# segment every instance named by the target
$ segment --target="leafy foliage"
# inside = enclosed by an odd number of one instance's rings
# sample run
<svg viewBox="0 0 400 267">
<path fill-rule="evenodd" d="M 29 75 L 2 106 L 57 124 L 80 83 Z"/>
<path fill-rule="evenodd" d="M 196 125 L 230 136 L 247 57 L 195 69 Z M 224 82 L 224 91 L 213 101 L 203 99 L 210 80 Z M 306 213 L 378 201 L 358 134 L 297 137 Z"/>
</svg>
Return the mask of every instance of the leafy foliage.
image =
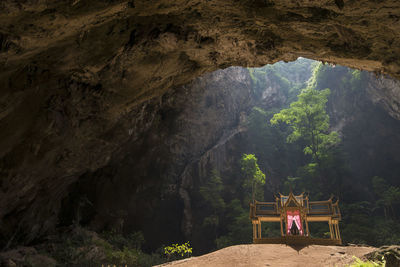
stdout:
<svg viewBox="0 0 400 267">
<path fill-rule="evenodd" d="M 115 247 L 121 249 L 125 247 L 134 248 L 138 250 L 140 250 L 145 240 L 142 232 L 134 232 L 125 236 L 120 233 L 117 232 L 113 229 L 109 231 L 104 231 L 101 235 L 102 237 Z"/>
<path fill-rule="evenodd" d="M 93 241 L 97 246 L 102 248 L 105 252 L 106 259 L 106 263 L 111 264 L 135 266 L 151 266 L 162 263 L 166 261 L 166 259 L 162 258 L 162 255 L 154 253 L 151 255 L 145 253 L 140 249 L 145 240 L 143 234 L 140 232 L 135 232 L 126 236 L 123 235 L 113 230 L 109 231 L 106 231 L 101 234 L 104 239 L 97 239 Z"/>
<path fill-rule="evenodd" d="M 290 103 L 293 99 L 293 96 L 296 96 L 299 90 L 305 86 L 307 81 L 310 77 L 317 62 L 304 58 L 300 58 L 293 62 L 287 63 L 282 61 L 271 65 L 266 65 L 260 68 L 249 68 L 249 73 L 252 80 L 252 85 L 253 91 L 256 96 L 261 96 L 263 91 L 267 88 L 271 86 L 279 88 L 280 92 L 289 97 Z"/>
<path fill-rule="evenodd" d="M 252 234 L 252 227 L 249 222 L 248 213 L 248 205 L 243 205 L 239 199 L 233 199 L 227 207 L 226 219 L 228 231 L 225 235 L 222 235 L 216 239 L 216 244 L 218 249 L 233 245 L 250 243 Z"/>
<path fill-rule="evenodd" d="M 203 228 L 211 228 L 215 238 L 217 238 L 217 233 L 218 227 L 220 223 L 220 218 L 222 215 L 226 205 L 222 195 L 224 187 L 220 175 L 215 169 L 211 171 L 211 176 L 208 180 L 204 185 L 200 187 L 200 193 L 203 198 L 205 203 L 210 211 L 203 219 Z"/>
<path fill-rule="evenodd" d="M 287 192 L 291 188 L 297 191 L 309 191 L 311 199 L 322 199 L 332 193 L 340 197 L 343 220 L 341 224 L 342 235 L 344 242 L 378 245 L 398 243 L 400 239 L 397 233 L 400 226 L 398 222 L 399 198 L 399 187 L 394 184 L 395 179 L 374 178 L 369 189 L 364 189 L 370 178 L 366 175 L 372 171 L 367 171 L 369 166 L 365 166 L 359 170 L 366 169 L 363 175 L 355 174 L 348 164 L 350 158 L 347 151 L 365 151 L 364 147 L 353 147 L 346 142 L 347 148 L 346 152 L 336 133 L 329 133 L 329 118 L 326 110 L 338 117 L 335 113 L 338 109 L 344 114 L 353 114 L 355 105 L 361 105 L 364 97 L 367 78 L 365 72 L 354 70 L 339 66 L 334 67 L 318 63 L 315 67 L 307 86 L 301 93 L 307 92 L 310 98 L 302 100 L 289 96 L 288 100 L 292 104 L 273 119 L 270 113 L 277 113 L 274 109 L 264 110 L 258 107 L 253 108 L 250 118 L 249 129 L 250 143 L 254 143 L 253 147 L 260 159 L 262 164 L 267 167 L 271 176 L 280 181 L 279 189 L 273 189 L 272 192 L 280 191 Z M 322 137 L 314 146 L 311 140 L 312 131 L 305 133 L 307 122 L 305 114 L 315 111 L 317 124 L 320 128 Z M 362 131 L 370 118 L 377 117 L 375 110 L 365 114 L 365 125 L 356 125 L 350 129 L 354 131 L 345 133 L 356 141 L 358 136 L 367 134 Z M 313 98 L 321 105 L 315 105 L 303 110 L 300 103 Z M 323 237 L 324 229 L 314 229 L 313 233 Z M 330 103 L 329 100 L 332 94 L 342 102 Z M 275 128 L 261 121 L 263 120 L 274 122 L 276 118 Z M 307 155 L 312 155 L 312 162 L 307 164 Z M 286 144 L 281 141 L 285 138 L 291 142 Z M 386 176 L 392 172 L 383 169 Z M 306 153 L 302 156 L 298 154 L 301 150 Z M 312 94 L 321 94 L 320 99 Z M 343 105 L 346 101 L 353 105 Z M 360 133 L 355 133 L 354 129 L 359 129 Z M 368 134 L 375 133 L 373 128 Z M 355 107 L 366 110 L 363 106 Z M 327 87 L 332 88 L 328 93 Z M 335 117 L 336 123 L 339 118 Z"/>
<path fill-rule="evenodd" d="M 234 158 L 240 162 L 232 162 L 229 166 L 232 170 L 221 169 L 211 171 L 208 179 L 201 184 L 199 192 L 200 203 L 195 207 L 201 211 L 198 221 L 202 228 L 195 229 L 209 241 L 206 248 L 212 249 L 251 242 L 251 224 L 248 218 L 248 204 L 253 198 L 263 200 L 277 192 L 287 193 L 291 188 L 297 192 L 307 191 L 313 201 L 325 199 L 332 193 L 339 197 L 342 215 L 341 232 L 344 242 L 376 245 L 400 243 L 400 228 L 398 213 L 400 205 L 399 198 L 400 188 L 393 171 L 384 168 L 374 169 L 369 166 L 356 166 L 349 163 L 357 157 L 365 158 L 371 155 L 360 154 L 377 146 L 365 147 L 367 140 L 355 145 L 347 143 L 349 139 L 358 140 L 377 133 L 374 127 L 366 128 L 366 125 L 374 123 L 382 117 L 373 116 L 376 110 L 369 111 L 372 106 L 364 107 L 367 76 L 365 72 L 341 67 L 303 61 L 286 64 L 282 62 L 271 66 L 249 70 L 252 81 L 253 94 L 260 98 L 269 86 L 279 89 L 281 103 L 253 106 L 247 119 L 247 130 L 243 147 L 245 155 L 238 153 Z M 350 117 L 344 129 L 339 129 L 346 139 L 340 140 L 338 134 L 330 131 L 330 123 L 338 124 Z M 263 236 L 279 235 L 279 224 L 276 230 L 273 225 L 263 224 Z M 312 228 L 312 235 L 322 237 L 328 232 L 327 225 L 320 224 Z M 392 159 L 375 157 L 376 165 Z M 296 75 L 296 68 L 301 68 L 304 74 Z M 268 174 L 268 179 L 261 175 L 262 171 Z M 216 168 L 211 161 L 209 170 Z M 362 114 L 362 118 L 355 117 L 355 113 Z"/>
<path fill-rule="evenodd" d="M 392 186 L 389 186 L 386 181 L 382 177 L 374 176 L 372 179 L 373 188 L 375 192 L 375 193 L 379 198 L 379 199 L 376 203 L 377 208 L 378 207 L 383 208 L 384 212 L 385 218 L 391 217 L 392 219 L 396 218 L 396 214 L 394 209 L 393 206 L 400 203 L 400 188 Z"/>
<path fill-rule="evenodd" d="M 247 191 L 251 191 L 251 200 L 254 202 L 255 198 L 262 199 L 264 193 L 261 186 L 265 184 L 265 180 L 266 178 L 264 173 L 260 169 L 258 165 L 256 156 L 253 154 L 243 154 L 241 161 L 241 168 L 245 178 L 243 185 L 243 188 Z"/>
<path fill-rule="evenodd" d="M 386 260 L 382 259 L 382 262 L 364 261 L 354 256 L 355 257 L 353 257 L 355 261 L 351 265 L 347 265 L 347 267 L 384 267 L 386 266 L 385 261 Z"/>
<path fill-rule="evenodd" d="M 151 254 L 147 254 L 142 251 L 141 246 L 144 241 L 142 232 L 136 232 L 126 236 L 118 234 L 114 231 L 109 231 L 99 235 L 80 227 L 75 227 L 52 238 L 51 243 L 46 247 L 39 247 L 38 250 L 42 253 L 51 255 L 58 262 L 58 266 L 101 266 L 102 264 L 111 265 L 145 266 L 152 266 L 165 262 L 166 260 L 163 255 L 155 253 Z"/>
<path fill-rule="evenodd" d="M 331 146 L 339 142 L 338 134 L 335 132 L 328 133 L 329 125 L 329 117 L 326 112 L 325 108 L 328 97 L 330 93 L 329 89 L 318 91 L 311 88 L 306 88 L 298 96 L 298 100 L 290 104 L 290 108 L 281 110 L 279 113 L 275 114 L 271 120 L 271 124 L 278 124 L 280 121 L 290 125 L 293 131 L 287 138 L 287 142 L 294 142 L 302 138 L 307 144 L 303 153 L 312 155 L 314 161 L 318 163 L 322 153 L 323 153 Z"/>
<path fill-rule="evenodd" d="M 200 187 L 200 192 L 204 199 L 207 204 L 213 209 L 213 213 L 215 214 L 219 212 L 224 209 L 225 205 L 224 199 L 223 199 L 221 195 L 223 190 L 223 184 L 220 176 L 218 172 L 214 169 L 212 172 L 210 179 L 206 182 L 206 184 Z"/>
<path fill-rule="evenodd" d="M 164 249 L 165 256 L 166 254 L 168 258 L 168 260 L 177 260 L 175 259 L 190 257 L 192 254 L 193 250 L 190 246 L 190 243 L 188 242 L 185 243 L 180 245 L 177 243 L 170 246 L 166 246 Z"/>
</svg>

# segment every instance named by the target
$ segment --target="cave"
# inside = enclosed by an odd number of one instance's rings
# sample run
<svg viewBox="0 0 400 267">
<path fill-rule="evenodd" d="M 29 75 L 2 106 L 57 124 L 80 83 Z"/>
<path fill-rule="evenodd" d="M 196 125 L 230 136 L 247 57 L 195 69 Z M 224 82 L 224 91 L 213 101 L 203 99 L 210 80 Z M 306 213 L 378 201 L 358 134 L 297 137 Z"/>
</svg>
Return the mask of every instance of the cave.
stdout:
<svg viewBox="0 0 400 267">
<path fill-rule="evenodd" d="M 369 86 L 361 107 L 364 117 L 381 119 L 379 125 L 364 126 L 377 135 L 368 135 L 366 143 L 387 138 L 392 144 L 390 155 L 394 155 L 398 144 L 396 123 L 400 118 L 400 60 L 400 5 L 395 1 L 332 1 L 279 1 L 269 0 L 211 1 L 75 0 L 29 0 L 23 1 L 5 0 L 0 3 L 0 205 L 0 245 L 4 251 L 17 247 L 41 244 L 61 230 L 77 223 L 98 232 L 109 228 L 123 233 L 150 232 L 158 225 L 154 238 L 146 237 L 145 250 L 152 251 L 166 241 L 185 242 L 193 233 L 191 208 L 199 208 L 193 200 L 191 189 L 199 187 L 204 180 L 196 174 L 212 169 L 211 163 L 221 168 L 231 159 L 225 155 L 243 153 L 244 126 L 249 110 L 245 108 L 256 101 L 251 95 L 251 81 L 247 68 L 293 61 L 303 58 L 368 72 Z M 345 125 L 344 115 L 350 103 L 338 93 L 336 104 L 327 103 L 338 131 Z M 352 165 L 371 176 L 375 175 L 369 160 L 377 158 L 371 147 L 360 166 Z M 381 159 L 387 175 L 398 186 L 394 171 L 387 170 L 398 163 L 395 156 Z M 273 97 L 260 104 L 273 106 L 282 100 L 278 92 Z M 227 90 L 220 87 L 207 88 L 208 80 L 223 81 Z M 230 161 L 233 171 L 240 172 L 240 167 Z M 358 190 L 369 194 L 361 184 Z M 388 133 L 384 125 L 393 126 Z"/>
</svg>

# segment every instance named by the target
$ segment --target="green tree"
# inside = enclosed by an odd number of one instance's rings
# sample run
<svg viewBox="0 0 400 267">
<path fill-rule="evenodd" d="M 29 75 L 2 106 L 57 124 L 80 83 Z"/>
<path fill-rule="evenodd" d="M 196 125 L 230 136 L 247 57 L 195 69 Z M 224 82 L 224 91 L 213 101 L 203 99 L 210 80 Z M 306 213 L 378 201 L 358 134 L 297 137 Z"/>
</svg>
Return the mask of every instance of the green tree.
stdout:
<svg viewBox="0 0 400 267">
<path fill-rule="evenodd" d="M 212 170 L 210 179 L 205 183 L 205 185 L 200 187 L 200 193 L 209 207 L 211 208 L 211 215 L 204 218 L 203 222 L 203 226 L 211 226 L 214 230 L 215 237 L 217 237 L 217 229 L 219 225 L 220 218 L 219 217 L 224 211 L 226 205 L 224 200 L 221 196 L 224 188 L 221 178 L 217 170 Z"/>
<path fill-rule="evenodd" d="M 290 104 L 290 108 L 284 109 L 274 115 L 270 121 L 274 125 L 283 122 L 289 125 L 293 131 L 287 138 L 287 142 L 291 143 L 301 139 L 305 140 L 306 146 L 303 151 L 306 155 L 311 154 L 313 161 L 319 164 L 321 155 L 331 146 L 339 142 L 339 138 L 336 132 L 328 132 L 329 126 L 329 117 L 325 110 L 327 101 L 330 91 L 328 88 L 320 91 L 311 88 L 307 88 L 302 90 L 298 96 L 298 100 Z"/>
<path fill-rule="evenodd" d="M 385 219 L 388 219 L 389 215 L 389 213 L 391 213 L 393 218 L 397 217 L 396 216 L 395 210 L 393 206 L 400 203 L 400 188 L 392 186 L 389 186 L 384 178 L 378 176 L 374 176 L 372 179 L 373 188 L 375 193 L 379 198 L 376 202 L 376 205 L 383 208 Z"/>
<path fill-rule="evenodd" d="M 252 226 L 249 222 L 249 218 L 247 202 L 245 207 L 243 207 L 241 201 L 235 198 L 227 205 L 226 214 L 226 222 L 227 232 L 223 235 L 217 238 L 216 241 L 217 248 L 220 249 L 228 246 L 240 244 L 247 244 L 252 242 Z"/>
<path fill-rule="evenodd" d="M 261 186 L 265 184 L 266 175 L 260 170 L 258 165 L 256 156 L 253 154 L 243 154 L 241 160 L 241 168 L 243 173 L 245 177 L 243 186 L 247 191 L 251 190 L 252 201 L 254 202 L 256 196 L 258 198 L 263 198 L 263 190 Z"/>
</svg>

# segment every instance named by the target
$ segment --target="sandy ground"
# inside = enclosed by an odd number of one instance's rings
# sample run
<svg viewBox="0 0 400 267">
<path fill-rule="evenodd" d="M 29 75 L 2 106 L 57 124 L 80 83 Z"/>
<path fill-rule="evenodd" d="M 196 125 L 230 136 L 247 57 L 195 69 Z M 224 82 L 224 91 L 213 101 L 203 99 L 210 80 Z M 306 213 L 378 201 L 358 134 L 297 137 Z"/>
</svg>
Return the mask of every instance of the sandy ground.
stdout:
<svg viewBox="0 0 400 267">
<path fill-rule="evenodd" d="M 181 267 L 189 266 L 193 267 L 214 266 L 212 267 L 226 266 L 279 266 L 286 267 L 313 266 L 317 267 L 334 266 L 344 266 L 353 262 L 353 256 L 360 257 L 376 249 L 373 247 L 363 247 L 349 246 L 345 247 L 337 246 L 325 246 L 313 245 L 306 247 L 294 247 L 278 244 L 252 244 L 250 245 L 241 245 L 228 247 L 211 253 L 200 256 L 164 264 L 159 266 L 168 267 L 176 266 Z"/>
</svg>

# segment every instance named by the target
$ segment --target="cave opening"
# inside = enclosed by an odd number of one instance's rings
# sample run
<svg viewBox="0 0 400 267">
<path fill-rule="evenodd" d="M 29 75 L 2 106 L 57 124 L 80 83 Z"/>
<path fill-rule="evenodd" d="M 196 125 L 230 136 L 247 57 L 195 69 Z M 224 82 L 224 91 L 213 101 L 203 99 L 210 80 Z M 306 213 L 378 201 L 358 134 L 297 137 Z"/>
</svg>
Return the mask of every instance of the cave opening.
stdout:
<svg viewBox="0 0 400 267">
<path fill-rule="evenodd" d="M 361 243 L 376 246 L 398 242 L 400 237 L 392 232 L 400 232 L 398 217 L 400 209 L 400 185 L 396 175 L 400 172 L 400 157 L 397 152 L 400 148 L 400 118 L 397 112 L 399 81 L 386 76 L 300 57 L 291 63 L 283 61 L 257 68 L 230 67 L 205 74 L 182 86 L 176 87 L 137 106 L 116 129 L 118 134 L 132 136 L 99 168 L 83 172 L 69 186 L 66 195 L 62 198 L 56 221 L 56 233 L 49 242 L 48 236 L 31 239 L 30 243 L 63 261 L 66 257 L 62 252 L 67 245 L 73 250 L 87 243 L 106 250 L 111 248 L 119 253 L 144 252 L 143 257 L 153 264 L 166 260 L 164 249 L 171 244 L 190 242 L 195 256 L 233 245 L 252 243 L 251 222 L 248 215 L 249 191 L 241 163 L 244 154 L 256 156 L 260 170 L 266 175 L 266 182 L 257 194 L 259 201 L 271 201 L 277 192 L 288 193 L 291 189 L 296 193 L 306 192 L 315 200 L 327 199 L 332 193 L 340 199 L 342 214 L 341 232 L 344 243 Z M 323 108 L 329 118 L 326 133 L 337 132 L 338 142 L 328 146 L 317 169 L 311 155 L 303 153 L 308 142 L 301 138 L 292 143 L 287 140 L 293 128 L 283 123 L 273 125 L 270 119 L 298 100 L 304 90 L 312 89 L 320 93 L 329 88 Z M 279 225 L 263 223 L 261 231 L 264 237 L 275 237 L 279 232 Z M 312 225 L 313 237 L 326 237 L 327 225 Z M 88 88 L 81 84 L 73 84 L 75 90 L 102 91 L 102 87 Z M 66 149 L 57 160 L 61 163 L 70 156 Z M 5 245 L 19 238 L 18 231 Z M 54 244 L 52 249 L 42 247 L 47 243 Z M 55 124 L 64 129 L 61 121 Z"/>
<path fill-rule="evenodd" d="M 398 194 L 400 185 L 396 175 L 400 172 L 398 151 L 400 124 L 393 109 L 395 105 L 381 93 L 399 87 L 397 80 L 342 66 L 324 63 L 304 58 L 289 63 L 281 62 L 259 68 L 232 67 L 207 74 L 162 96 L 162 104 L 158 101 L 147 103 L 145 108 L 152 111 L 150 127 L 143 132 L 138 140 L 126 145 L 124 156 L 116 158 L 107 167 L 81 177 L 80 184 L 70 192 L 78 192 L 79 197 L 72 195 L 64 200 L 64 211 L 83 208 L 88 210 L 78 223 L 95 231 L 114 231 L 115 235 L 143 237 L 142 249 L 148 253 L 159 251 L 162 246 L 173 243 L 190 241 L 194 249 L 194 256 L 231 245 L 251 242 L 251 223 L 248 217 L 248 202 L 240 160 L 243 154 L 253 154 L 257 157 L 260 168 L 267 176 L 261 200 L 271 200 L 277 192 L 288 193 L 291 187 L 296 193 L 308 192 L 313 199 L 322 200 L 333 194 L 340 198 L 343 212 L 342 235 L 345 243 L 363 243 L 378 246 L 400 237 L 393 236 L 391 229 L 398 229 L 400 225 L 396 219 L 399 211 Z M 329 88 L 330 92 L 325 108 L 329 118 L 329 132 L 337 131 L 340 141 L 330 147 L 323 160 L 320 175 L 315 175 L 315 171 L 310 164 L 310 155 L 304 155 L 305 140 L 300 139 L 292 143 L 286 142 L 291 130 L 287 125 L 271 125 L 270 121 L 273 115 L 286 108 L 297 99 L 302 90 L 312 85 L 317 92 Z M 76 214 L 61 213 L 60 220 L 65 225 L 71 224 L 76 218 Z M 317 225 L 313 231 L 315 236 L 322 237 L 326 234 L 326 229 Z M 277 232 L 274 226 L 262 224 L 266 236 Z M 82 204 L 78 201 L 81 197 L 88 198 L 88 204 Z M 377 226 L 388 232 L 370 230 Z"/>
<path fill-rule="evenodd" d="M 237 113 L 237 128 L 243 129 L 232 135 L 225 133 L 221 136 L 230 136 L 231 140 L 221 139 L 228 143 L 222 153 L 218 148 L 196 164 L 201 171 L 195 171 L 192 175 L 204 186 L 205 181 L 211 182 L 208 188 L 217 188 L 213 178 L 216 172 L 226 188 L 222 189 L 219 194 L 223 195 L 221 213 L 216 219 L 212 212 L 213 205 L 190 189 L 192 197 L 190 208 L 194 210 L 192 215 L 191 236 L 199 246 L 221 248 L 231 244 L 249 242 L 251 229 L 239 228 L 245 219 L 246 205 L 243 205 L 244 195 L 243 175 L 240 168 L 240 159 L 243 153 L 253 153 L 258 157 L 260 168 L 266 173 L 267 179 L 263 199 L 273 201 L 273 194 L 280 191 L 287 193 L 290 188 L 299 192 L 306 192 L 318 199 L 328 198 L 330 194 L 334 194 L 340 198 L 343 211 L 343 234 L 345 243 L 365 243 L 377 246 L 391 242 L 393 235 L 389 229 L 383 235 L 381 229 L 394 227 L 400 227 L 396 218 L 399 208 L 399 184 L 397 175 L 400 170 L 397 152 L 399 140 L 399 122 L 392 105 L 377 92 L 392 90 L 390 84 L 397 81 L 371 73 L 331 64 L 325 64 L 302 58 L 296 61 L 288 63 L 281 62 L 260 68 L 250 69 L 230 68 L 208 76 L 217 80 L 214 86 L 207 85 L 224 92 L 226 86 L 219 80 L 232 81 L 235 75 L 242 84 L 242 89 L 249 90 L 250 96 L 239 96 L 240 101 L 246 101 L 247 108 Z M 291 129 L 281 125 L 275 128 L 268 123 L 272 116 L 295 101 L 302 90 L 311 84 L 317 90 L 330 89 L 326 109 L 329 119 L 329 132 L 336 131 L 340 140 L 331 150 L 323 161 L 319 176 L 314 174 L 313 166 L 308 165 L 311 156 L 304 156 L 305 141 L 301 139 L 291 144 L 286 141 Z M 208 228 L 210 238 L 205 242 L 202 230 L 197 238 L 194 228 L 203 229 L 200 221 L 207 222 L 210 215 L 216 222 L 213 229 L 221 235 L 212 241 L 212 231 Z M 236 204 L 243 210 L 235 215 L 231 210 Z M 324 236 L 325 231 L 316 226 L 316 236 Z M 244 73 L 248 74 L 250 83 L 246 85 L 243 81 Z M 390 195 L 393 197 L 391 204 L 381 202 Z M 215 106 L 220 105 L 229 110 L 229 103 L 218 104 L 216 99 Z M 230 89 L 235 90 L 238 85 L 228 83 Z M 235 132 L 230 127 L 226 126 L 225 131 Z M 234 215 L 239 223 L 231 223 Z M 224 76 L 223 71 L 232 72 Z M 370 229 L 380 229 L 375 232 Z"/>
</svg>

